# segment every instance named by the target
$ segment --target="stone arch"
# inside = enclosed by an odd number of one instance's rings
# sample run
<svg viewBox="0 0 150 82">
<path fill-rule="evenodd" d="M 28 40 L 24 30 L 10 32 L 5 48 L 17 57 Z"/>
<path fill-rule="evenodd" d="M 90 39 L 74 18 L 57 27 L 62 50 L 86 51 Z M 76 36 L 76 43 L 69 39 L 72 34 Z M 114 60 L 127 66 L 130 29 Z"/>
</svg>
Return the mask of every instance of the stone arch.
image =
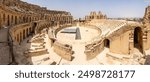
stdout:
<svg viewBox="0 0 150 82">
<path fill-rule="evenodd" d="M 32 33 L 36 33 L 35 32 L 37 26 L 37 23 L 35 22 L 34 21 L 32 28 Z"/>
<path fill-rule="evenodd" d="M 19 43 L 23 40 L 22 37 L 22 32 L 20 32 L 20 36 Z"/>
<path fill-rule="evenodd" d="M 26 36 L 25 32 L 25 28 L 23 31 L 23 39 L 25 39 L 25 34 Z"/>
<path fill-rule="evenodd" d="M 11 22 L 13 25 L 13 19 L 14 19 L 13 15 L 11 15 Z"/>
<path fill-rule="evenodd" d="M 10 26 L 10 16 L 8 15 L 7 21 L 7 25 Z"/>
<path fill-rule="evenodd" d="M 137 48 L 142 54 L 143 52 L 143 40 L 142 35 L 143 37 L 142 29 L 140 27 L 136 27 L 134 30 L 134 48 Z"/>
<path fill-rule="evenodd" d="M 17 34 L 17 42 L 19 42 L 19 34 Z"/>
<path fill-rule="evenodd" d="M 31 26 L 29 29 L 29 33 L 31 33 Z"/>
<path fill-rule="evenodd" d="M 109 39 L 105 39 L 104 42 L 104 47 L 109 48 L 110 48 L 110 40 Z"/>
<path fill-rule="evenodd" d="M 15 24 L 17 24 L 17 16 L 15 16 Z"/>
</svg>

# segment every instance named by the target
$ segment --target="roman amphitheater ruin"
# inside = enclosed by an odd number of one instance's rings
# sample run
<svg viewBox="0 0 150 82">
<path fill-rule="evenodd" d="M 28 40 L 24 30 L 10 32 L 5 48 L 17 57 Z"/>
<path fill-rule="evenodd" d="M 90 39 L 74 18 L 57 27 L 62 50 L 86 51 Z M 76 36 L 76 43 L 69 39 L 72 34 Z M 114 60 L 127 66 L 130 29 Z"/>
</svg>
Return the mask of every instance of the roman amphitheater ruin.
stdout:
<svg viewBox="0 0 150 82">
<path fill-rule="evenodd" d="M 48 10 L 47 8 L 36 5 L 31 4 L 18 0 L 0 0 L 0 64 L 3 65 L 139 65 L 150 64 L 150 9 L 150 5 L 146 8 L 144 17 L 143 18 L 143 22 L 136 22 L 132 21 L 120 20 L 108 19 L 106 15 L 105 15 L 100 12 L 96 13 L 97 12 L 91 12 L 90 15 L 85 16 L 84 22 L 75 22 L 71 13 L 66 11 Z"/>
</svg>

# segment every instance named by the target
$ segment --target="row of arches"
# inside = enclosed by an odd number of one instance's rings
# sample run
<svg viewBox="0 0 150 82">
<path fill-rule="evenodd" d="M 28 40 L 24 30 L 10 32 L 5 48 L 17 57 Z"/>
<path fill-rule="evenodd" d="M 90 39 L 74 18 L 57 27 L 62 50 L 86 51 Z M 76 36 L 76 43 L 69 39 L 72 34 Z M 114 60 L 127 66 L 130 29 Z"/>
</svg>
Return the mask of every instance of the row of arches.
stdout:
<svg viewBox="0 0 150 82">
<path fill-rule="evenodd" d="M 40 17 L 25 16 L 11 15 L 13 14 L 0 13 L 0 25 L 3 26 L 3 25 L 6 26 L 11 26 L 23 23 L 26 23 L 34 21 L 40 20 Z M 64 20 L 61 19 L 61 17 L 56 19 L 54 18 L 56 17 L 49 17 L 49 19 L 47 18 L 45 18 L 49 20 L 47 21 L 60 21 L 60 24 L 72 23 L 72 18 L 63 18 Z M 62 20 L 59 20 L 60 19 Z"/>
<path fill-rule="evenodd" d="M 58 17 L 56 13 L 56 15 L 51 13 L 49 14 L 39 14 L 41 13 L 34 14 L 20 13 L 13 11 L 13 12 L 8 10 L 4 8 L 0 8 L 0 13 L 1 11 L 0 16 L 0 28 L 7 26 L 12 26 L 24 23 L 28 23 L 33 21 L 44 20 L 51 21 L 60 22 L 60 24 L 63 24 L 72 23 L 73 17 L 71 15 L 67 14 L 68 15 L 62 15 L 66 12 L 62 13 L 63 12 L 58 13 L 59 15 Z"/>
<path fill-rule="evenodd" d="M 19 43 L 20 43 L 29 36 L 37 33 L 41 31 L 42 29 L 50 27 L 51 24 L 45 21 L 46 22 L 42 21 L 38 21 L 40 22 L 36 22 L 24 24 L 17 25 L 15 26 L 11 29 L 13 34 L 14 40 Z M 21 27 L 23 28 L 20 28 Z M 18 30 L 15 30 L 16 29 Z"/>
<path fill-rule="evenodd" d="M 14 32 L 14 37 L 15 41 L 19 43 L 29 36 L 29 35 L 33 33 L 33 29 L 30 27 L 28 27 L 26 28 L 18 30 L 15 34 Z"/>
<path fill-rule="evenodd" d="M 23 23 L 27 23 L 33 21 L 39 20 L 40 19 L 35 17 L 29 16 L 24 16 L 15 14 L 17 15 L 13 14 L 11 14 L 7 13 L 3 12 L 5 13 L 0 13 L 0 22 L 1 26 L 11 26 Z"/>
<path fill-rule="evenodd" d="M 17 24 L 18 23 L 17 18 L 17 16 L 3 13 L 3 15 L 1 12 L 0 16 L 1 14 L 1 24 L 6 26 L 10 26 L 12 24 Z"/>
</svg>

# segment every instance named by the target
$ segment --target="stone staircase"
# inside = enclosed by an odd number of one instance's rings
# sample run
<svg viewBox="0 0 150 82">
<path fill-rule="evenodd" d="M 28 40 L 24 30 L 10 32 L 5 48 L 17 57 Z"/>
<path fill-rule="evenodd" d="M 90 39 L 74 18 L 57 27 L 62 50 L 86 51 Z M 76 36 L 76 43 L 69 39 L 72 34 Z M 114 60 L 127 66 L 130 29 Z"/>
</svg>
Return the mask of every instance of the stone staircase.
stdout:
<svg viewBox="0 0 150 82">
<path fill-rule="evenodd" d="M 54 60 L 50 58 L 49 53 L 50 53 L 48 49 L 47 43 L 48 41 L 47 42 L 48 36 L 45 34 L 38 34 L 34 36 L 30 39 L 25 42 L 28 42 L 23 44 L 28 44 L 28 46 L 29 47 L 25 48 L 24 55 L 27 59 L 29 61 L 33 64 L 36 65 L 55 65 L 56 63 L 57 62 L 53 61 Z"/>
</svg>

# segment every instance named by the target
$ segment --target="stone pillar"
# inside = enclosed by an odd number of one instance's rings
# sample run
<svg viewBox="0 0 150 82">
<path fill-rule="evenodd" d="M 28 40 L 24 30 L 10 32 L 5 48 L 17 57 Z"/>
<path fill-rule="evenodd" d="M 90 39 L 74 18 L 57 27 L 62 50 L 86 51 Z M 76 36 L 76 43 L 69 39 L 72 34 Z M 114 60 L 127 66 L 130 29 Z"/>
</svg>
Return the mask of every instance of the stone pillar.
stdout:
<svg viewBox="0 0 150 82">
<path fill-rule="evenodd" d="M 27 32 L 27 37 L 30 36 L 30 27 L 26 28 L 28 29 Z"/>
<path fill-rule="evenodd" d="M 20 43 L 23 39 L 23 32 L 21 32 L 20 37 Z"/>
<path fill-rule="evenodd" d="M 4 12 L 2 15 L 2 25 L 5 25 L 6 23 L 5 24 L 6 16 Z"/>
<path fill-rule="evenodd" d="M 19 42 L 18 43 L 22 42 L 21 41 L 21 33 L 19 33 L 19 37 L 18 38 Z"/>
<path fill-rule="evenodd" d="M 146 30 L 148 31 L 147 36 L 147 49 L 150 49 L 150 29 Z"/>
<path fill-rule="evenodd" d="M 129 35 L 129 54 L 132 54 L 134 50 L 134 35 L 133 30 Z"/>
<path fill-rule="evenodd" d="M 24 35 L 25 37 L 24 40 L 27 36 L 27 32 L 25 28 L 25 34 Z"/>
</svg>

